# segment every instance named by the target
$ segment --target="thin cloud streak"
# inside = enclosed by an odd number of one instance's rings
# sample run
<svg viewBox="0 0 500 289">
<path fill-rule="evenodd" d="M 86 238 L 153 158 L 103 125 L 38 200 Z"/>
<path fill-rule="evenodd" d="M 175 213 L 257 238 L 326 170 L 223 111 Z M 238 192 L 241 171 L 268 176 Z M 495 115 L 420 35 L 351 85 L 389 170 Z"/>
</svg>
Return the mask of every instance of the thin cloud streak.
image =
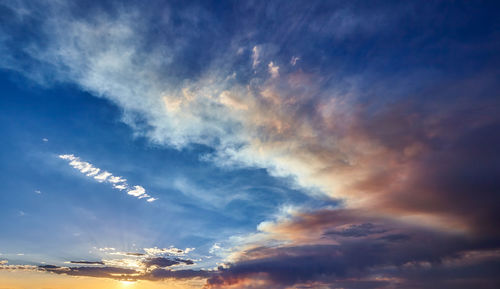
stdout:
<svg viewBox="0 0 500 289">
<path fill-rule="evenodd" d="M 139 199 L 145 198 L 147 202 L 154 202 L 158 198 L 151 197 L 142 186 L 137 185 L 133 186 L 130 186 L 125 178 L 119 176 L 115 176 L 111 173 L 100 169 L 85 161 L 81 161 L 79 157 L 77 157 L 72 154 L 67 154 L 63 155 L 59 155 L 58 157 L 69 162 L 69 165 L 78 170 L 83 174 L 84 174 L 88 177 L 92 177 L 99 182 L 104 182 L 112 184 L 112 187 L 119 190 L 126 190 L 128 195 L 134 196 Z"/>
</svg>

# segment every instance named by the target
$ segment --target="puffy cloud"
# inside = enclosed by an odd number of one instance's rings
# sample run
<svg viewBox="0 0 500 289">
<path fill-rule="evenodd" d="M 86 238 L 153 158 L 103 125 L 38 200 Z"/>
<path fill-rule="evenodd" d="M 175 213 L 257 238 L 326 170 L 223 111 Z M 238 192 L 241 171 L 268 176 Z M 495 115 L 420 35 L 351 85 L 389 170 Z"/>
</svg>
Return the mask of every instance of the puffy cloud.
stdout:
<svg viewBox="0 0 500 289">
<path fill-rule="evenodd" d="M 156 256 L 168 255 L 181 256 L 188 254 L 194 250 L 196 249 L 194 248 L 190 248 L 180 249 L 172 246 L 168 248 L 159 248 L 155 247 L 151 248 L 146 248 L 142 249 L 149 255 Z"/>
<path fill-rule="evenodd" d="M 145 195 L 145 189 L 143 187 L 139 186 L 135 185 L 137 186 L 132 187 L 134 188 L 130 190 L 126 193 L 128 194 L 137 197 L 141 198 L 142 195 Z"/>
<path fill-rule="evenodd" d="M 274 62 L 270 61 L 268 65 L 268 70 L 272 78 L 277 78 L 279 75 L 279 66 L 275 65 Z"/>
<path fill-rule="evenodd" d="M 63 155 L 59 155 L 59 158 L 69 161 L 69 164 L 76 169 L 87 176 L 92 177 L 99 182 L 104 182 L 111 183 L 112 187 L 119 190 L 127 190 L 127 194 L 139 198 L 137 199 L 147 198 L 146 201 L 149 202 L 153 202 L 157 200 L 157 198 L 151 197 L 142 186 L 136 185 L 132 187 L 128 184 L 126 179 L 119 176 L 115 176 L 111 173 L 100 169 L 85 161 L 81 161 L 79 157 L 77 157 L 72 154 L 67 154 Z"/>
</svg>

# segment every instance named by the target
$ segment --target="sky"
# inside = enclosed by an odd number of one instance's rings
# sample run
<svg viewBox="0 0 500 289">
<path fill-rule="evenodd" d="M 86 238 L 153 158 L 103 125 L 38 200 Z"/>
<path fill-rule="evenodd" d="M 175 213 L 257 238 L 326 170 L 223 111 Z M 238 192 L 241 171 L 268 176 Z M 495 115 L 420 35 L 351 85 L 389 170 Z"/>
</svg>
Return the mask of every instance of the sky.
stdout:
<svg viewBox="0 0 500 289">
<path fill-rule="evenodd" d="M 0 0 L 0 289 L 171 288 L 240 289 L 489 288 L 500 288 L 500 77 L 500 4 L 492 1 L 130 1 Z"/>
</svg>

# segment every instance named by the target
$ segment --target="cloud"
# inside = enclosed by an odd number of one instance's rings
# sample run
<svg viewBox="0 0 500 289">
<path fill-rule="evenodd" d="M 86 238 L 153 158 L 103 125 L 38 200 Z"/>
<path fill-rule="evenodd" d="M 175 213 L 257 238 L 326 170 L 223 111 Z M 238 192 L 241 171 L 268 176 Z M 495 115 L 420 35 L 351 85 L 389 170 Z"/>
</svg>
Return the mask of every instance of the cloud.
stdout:
<svg viewBox="0 0 500 289">
<path fill-rule="evenodd" d="M 133 189 L 129 190 L 127 193 L 127 194 L 140 198 L 144 195 L 145 195 L 145 189 L 143 187 L 139 186 L 134 186 Z"/>
<path fill-rule="evenodd" d="M 142 249 L 146 252 L 146 254 L 154 256 L 170 255 L 179 256 L 183 256 L 195 250 L 195 248 L 190 248 L 180 249 L 172 246 L 168 248 L 159 248 L 155 247 L 151 248 L 146 248 Z"/>
<path fill-rule="evenodd" d="M 262 48 L 259 46 L 254 46 L 252 49 L 252 66 L 255 70 L 257 66 L 260 62 L 260 59 L 259 59 L 261 51 Z"/>
<path fill-rule="evenodd" d="M 207 278 L 213 275 L 213 272 L 202 270 L 194 270 L 188 269 L 172 270 L 167 268 L 178 265 L 193 265 L 194 261 L 187 259 L 164 257 L 147 257 L 143 254 L 134 256 L 142 258 L 140 260 L 120 259 L 97 261 L 73 261 L 67 262 L 72 264 L 87 265 L 94 265 L 92 266 L 77 266 L 71 267 L 52 265 L 41 265 L 37 266 L 29 265 L 8 265 L 6 260 L 0 261 L 0 270 L 8 270 L 13 271 L 22 270 L 60 274 L 72 276 L 81 276 L 101 278 L 108 278 L 118 280 L 127 280 L 131 281 L 142 280 L 158 281 L 168 279 L 184 279 Z"/>
<path fill-rule="evenodd" d="M 194 261 L 184 257 L 194 250 L 194 248 L 187 248 L 183 250 L 172 246 L 168 248 L 143 248 L 144 253 L 140 252 L 120 252 L 113 248 L 100 248 L 99 251 L 103 252 L 110 257 L 103 260 L 103 265 L 114 267 L 124 267 L 143 270 L 150 271 L 156 268 L 162 268 L 174 266 L 180 266 L 193 265 Z M 116 258 L 116 256 L 121 256 L 125 258 Z"/>
<path fill-rule="evenodd" d="M 156 281 L 168 279 L 183 279 L 206 278 L 212 275 L 212 273 L 208 271 L 198 270 L 176 270 L 176 271 L 164 269 L 154 269 L 150 271 L 138 271 L 133 269 L 114 267 L 62 267 L 51 265 L 42 265 L 37 268 L 31 267 L 25 269 L 31 270 L 73 276 L 81 276 L 101 278 L 106 278 L 118 280 L 126 280 L 130 281 L 145 280 Z M 16 270 L 17 268 L 12 267 L 11 270 Z"/>
<path fill-rule="evenodd" d="M 100 261 L 69 261 L 69 263 L 73 264 L 77 264 L 92 265 L 104 265 L 104 262 Z"/>
<path fill-rule="evenodd" d="M 232 257 L 233 261 L 208 280 L 207 288 L 245 288 L 246 284 L 252 284 L 253 288 L 308 288 L 322 285 L 339 286 L 346 288 L 358 288 L 364 284 L 369 288 L 377 287 L 384 288 L 398 287 L 403 288 L 455 288 L 457 283 L 480 286 L 497 284 L 500 280 L 493 272 L 481 272 L 482 268 L 500 265 L 500 253 L 489 240 L 472 240 L 463 235 L 437 231 L 418 225 L 410 226 L 406 223 L 384 218 L 379 218 L 365 215 L 360 211 L 326 209 L 313 212 L 298 212 L 291 218 L 262 226 L 262 235 L 255 241 L 250 241 L 240 247 Z M 466 276 L 460 276 L 460 272 L 468 272 Z M 433 273 L 425 277 L 430 269 Z"/>
<path fill-rule="evenodd" d="M 275 78 L 279 77 L 279 66 L 276 66 L 271 60 L 268 65 L 268 70 L 272 78 Z"/>
<path fill-rule="evenodd" d="M 59 155 L 59 158 L 69 161 L 69 165 L 80 171 L 82 173 L 89 177 L 92 177 L 99 182 L 104 182 L 111 183 L 113 188 L 120 190 L 127 190 L 127 194 L 138 198 L 139 199 L 146 198 L 147 202 L 154 202 L 157 198 L 152 197 L 148 194 L 142 186 L 136 185 L 132 187 L 128 184 L 126 179 L 122 177 L 113 175 L 109 172 L 102 170 L 85 161 L 81 161 L 79 157 L 77 157 L 72 154 L 67 154 L 63 155 Z"/>
<path fill-rule="evenodd" d="M 147 267 L 161 267 L 159 268 L 169 267 L 175 265 L 182 264 L 191 265 L 195 263 L 191 260 L 187 260 L 178 258 L 170 259 L 172 258 L 159 257 L 156 257 L 152 258 L 148 258 L 141 262 Z"/>
<path fill-rule="evenodd" d="M 102 278 L 108 278 L 120 280 L 127 280 L 131 276 L 138 273 L 136 270 L 126 268 L 110 267 L 62 267 L 51 265 L 43 265 L 38 267 L 39 271 L 44 271 L 52 273 L 68 275 L 73 276 L 82 276 Z"/>
</svg>

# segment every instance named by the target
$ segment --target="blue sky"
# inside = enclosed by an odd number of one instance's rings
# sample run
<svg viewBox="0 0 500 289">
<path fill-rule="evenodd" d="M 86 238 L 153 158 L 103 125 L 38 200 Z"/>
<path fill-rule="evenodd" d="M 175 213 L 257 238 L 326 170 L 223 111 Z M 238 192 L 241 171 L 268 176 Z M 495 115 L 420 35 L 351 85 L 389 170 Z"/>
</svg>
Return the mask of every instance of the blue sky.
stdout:
<svg viewBox="0 0 500 289">
<path fill-rule="evenodd" d="M 0 1 L 0 170 L 0 279 L 15 289 L 42 285 L 22 285 L 15 274 L 34 274 L 49 284 L 63 278 L 75 283 L 82 276 L 96 282 L 127 281 L 139 288 L 180 283 L 179 288 L 496 288 L 500 281 L 494 273 L 500 265 L 498 153 L 500 121 L 499 84 L 500 45 L 498 4 L 493 1 L 416 2 L 404 1 L 147 1 Z"/>
<path fill-rule="evenodd" d="M 181 150 L 162 147 L 148 142 L 144 137 L 134 136 L 134 132 L 120 121 L 120 110 L 105 100 L 96 98 L 69 85 L 41 89 L 35 86 L 21 87 L 19 77 L 3 74 L 2 88 L 7 94 L 2 99 L 3 134 L 5 140 L 2 144 L 2 181 L 6 194 L 2 194 L 2 229 L 6 234 L 2 241 L 2 253 L 11 255 L 19 262 L 33 261 L 33 253 L 39 261 L 63 262 L 68 257 L 88 259 L 96 258 L 95 248 L 113 247 L 123 251 L 130 251 L 152 247 L 168 247 L 172 245 L 197 248 L 197 254 L 206 255 L 213 244 L 226 241 L 230 236 L 252 232 L 258 223 L 273 216 L 277 208 L 302 202 L 321 203 L 310 199 L 304 193 L 290 185 L 291 180 L 271 178 L 264 170 L 255 168 L 226 169 L 199 158 L 210 149 L 194 145 Z M 109 183 L 101 183 L 69 166 L 66 161 L 59 158 L 60 154 L 74 154 L 100 168 L 126 178 L 130 184 L 141 185 L 158 200 L 151 203 L 139 200 L 114 188 Z M 54 257 L 63 252 L 72 252 L 60 260 Z M 38 251 L 43 243 L 43 255 Z M 53 244 L 54 235 L 59 239 Z M 13 256 L 20 253 L 25 256 Z"/>
</svg>

